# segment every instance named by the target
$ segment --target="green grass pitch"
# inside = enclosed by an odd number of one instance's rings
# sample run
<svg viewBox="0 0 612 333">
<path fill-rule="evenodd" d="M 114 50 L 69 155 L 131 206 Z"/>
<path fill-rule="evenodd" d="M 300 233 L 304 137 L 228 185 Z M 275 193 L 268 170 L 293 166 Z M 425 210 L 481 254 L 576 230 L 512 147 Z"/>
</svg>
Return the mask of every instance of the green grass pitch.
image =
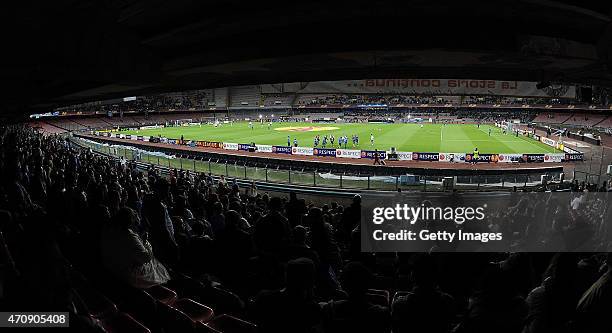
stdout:
<svg viewBox="0 0 612 333">
<path fill-rule="evenodd" d="M 338 148 L 337 137 L 345 135 L 349 138 L 348 149 L 371 149 L 388 150 L 392 147 L 405 152 L 447 152 L 451 153 L 472 152 L 476 146 L 481 153 L 551 153 L 560 151 L 530 138 L 502 133 L 500 129 L 490 125 L 484 125 L 462 124 L 446 125 L 425 123 L 422 128 L 419 124 L 360 124 L 284 123 L 275 123 L 270 127 L 266 124 L 254 123 L 252 130 L 247 122 L 239 122 L 232 124 L 223 124 L 217 128 L 211 125 L 171 127 L 155 129 L 125 131 L 121 133 L 149 136 L 161 135 L 165 137 L 178 139 L 183 135 L 186 140 L 200 140 L 239 143 L 252 143 L 270 145 L 287 145 L 287 135 L 292 139 L 297 138 L 299 146 L 312 147 L 314 138 L 318 133 L 321 137 L 332 134 L 336 137 L 335 148 Z M 353 147 L 351 139 L 353 134 L 359 135 L 359 146 Z M 374 146 L 370 142 L 370 134 L 374 134 Z M 329 141 L 326 147 L 330 148 Z"/>
</svg>

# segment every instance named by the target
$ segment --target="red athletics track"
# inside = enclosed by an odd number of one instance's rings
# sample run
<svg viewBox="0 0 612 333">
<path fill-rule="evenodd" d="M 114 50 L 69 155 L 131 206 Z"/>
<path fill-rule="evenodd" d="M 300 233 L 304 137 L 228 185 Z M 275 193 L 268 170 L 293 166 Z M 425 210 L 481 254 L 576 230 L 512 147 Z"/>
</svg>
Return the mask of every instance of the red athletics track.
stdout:
<svg viewBox="0 0 612 333">
<path fill-rule="evenodd" d="M 101 140 L 118 144 L 128 144 L 146 147 L 161 147 L 184 151 L 205 152 L 236 156 L 259 157 L 280 160 L 313 161 L 324 163 L 356 165 L 372 165 L 374 160 L 366 159 L 354 159 L 330 157 L 325 157 L 298 155 L 290 155 L 270 153 L 239 151 L 230 151 L 217 148 L 193 147 L 183 145 L 179 145 L 160 143 L 153 143 L 145 141 L 139 141 L 85 134 L 78 134 L 78 136 L 86 138 Z M 498 169 L 511 170 L 520 170 L 539 169 L 543 167 L 573 167 L 573 163 L 480 163 L 476 164 L 462 163 L 435 162 L 419 161 L 389 161 L 385 161 L 387 167 L 421 168 L 428 169 L 484 170 Z"/>
</svg>

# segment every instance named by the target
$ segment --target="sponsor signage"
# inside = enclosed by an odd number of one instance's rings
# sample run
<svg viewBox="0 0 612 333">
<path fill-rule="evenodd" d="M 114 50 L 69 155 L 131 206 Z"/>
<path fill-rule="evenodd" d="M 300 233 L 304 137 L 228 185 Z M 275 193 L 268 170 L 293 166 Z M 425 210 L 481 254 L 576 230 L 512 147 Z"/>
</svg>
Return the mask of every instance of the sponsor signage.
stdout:
<svg viewBox="0 0 612 333">
<path fill-rule="evenodd" d="M 269 145 L 256 145 L 256 151 L 259 152 L 269 153 L 273 152 L 273 146 Z"/>
<path fill-rule="evenodd" d="M 498 162 L 499 158 L 498 154 L 479 154 L 478 161 L 479 162 Z M 468 162 L 472 162 L 474 158 L 474 154 L 472 153 L 470 154 L 465 154 L 465 161 Z"/>
<path fill-rule="evenodd" d="M 439 161 L 439 157 L 440 159 L 439 153 L 429 153 L 413 152 L 412 155 L 412 160 L 421 161 Z"/>
<path fill-rule="evenodd" d="M 336 149 L 326 148 L 314 148 L 313 151 L 313 155 L 318 156 L 325 156 L 336 157 Z"/>
<path fill-rule="evenodd" d="M 142 135 L 138 135 L 137 138 L 138 141 L 144 141 L 144 137 Z"/>
<path fill-rule="evenodd" d="M 507 163 L 520 162 L 520 160 L 522 156 L 521 154 L 499 154 L 498 157 L 498 161 L 503 163 Z"/>
<path fill-rule="evenodd" d="M 574 98 L 576 94 L 575 86 L 556 84 L 538 90 L 538 82 L 485 80 L 469 79 L 430 79 L 408 78 L 399 78 L 395 79 L 376 79 L 308 82 L 302 82 L 284 83 L 281 90 L 276 84 L 265 84 L 260 86 L 263 93 L 293 92 L 307 94 L 334 93 L 355 94 L 369 93 L 380 94 L 404 93 L 411 94 L 444 95 L 490 95 L 548 97 L 555 97 Z"/>
<path fill-rule="evenodd" d="M 460 162 L 465 162 L 466 157 L 466 153 L 439 153 L 439 161 L 444 162 L 451 162 L 455 163 Z"/>
<path fill-rule="evenodd" d="M 313 148 L 307 147 L 292 147 L 291 150 L 291 154 L 296 155 L 303 155 L 312 156 L 313 154 Z"/>
<path fill-rule="evenodd" d="M 223 143 L 221 142 L 202 141 L 197 141 L 196 144 L 198 146 L 208 148 L 223 148 Z"/>
<path fill-rule="evenodd" d="M 524 161 L 529 162 L 544 162 L 545 156 L 544 154 L 523 154 L 522 157 Z"/>
<path fill-rule="evenodd" d="M 562 162 L 562 161 L 565 156 L 565 154 L 561 153 L 549 153 L 544 155 L 544 162 L 553 162 L 555 163 Z"/>
<path fill-rule="evenodd" d="M 178 142 L 178 140 L 176 139 L 167 139 L 167 143 L 170 144 L 177 144 Z"/>
<path fill-rule="evenodd" d="M 580 153 L 566 153 L 564 159 L 564 161 L 580 161 L 584 160 L 584 154 Z"/>
<path fill-rule="evenodd" d="M 374 159 L 375 157 L 376 151 L 366 150 L 362 150 L 361 153 L 361 158 Z M 378 151 L 378 156 L 380 160 L 386 159 L 386 151 Z"/>
<path fill-rule="evenodd" d="M 126 140 L 127 139 L 131 139 L 131 135 L 130 134 L 126 134 L 128 135 L 125 135 Z"/>
<path fill-rule="evenodd" d="M 402 160 L 407 161 L 412 160 L 412 152 L 400 152 L 396 151 L 396 152 L 398 159 L 398 160 Z"/>
<path fill-rule="evenodd" d="M 243 151 L 250 151 L 248 150 L 252 147 L 251 144 L 238 144 L 238 150 Z"/>
<path fill-rule="evenodd" d="M 223 149 L 230 150 L 238 150 L 238 144 L 236 143 L 225 143 L 224 141 L 223 145 Z"/>
<path fill-rule="evenodd" d="M 361 152 L 360 150 L 342 149 L 336 149 L 336 157 L 345 158 L 354 158 L 356 159 L 361 158 Z"/>
<path fill-rule="evenodd" d="M 292 152 L 292 148 L 289 146 L 272 146 L 272 151 L 273 153 L 286 154 L 291 154 Z"/>
<path fill-rule="evenodd" d="M 540 137 L 540 141 L 545 144 L 550 146 L 554 147 L 556 146 L 556 142 L 553 140 L 549 138 L 544 137 Z"/>
</svg>

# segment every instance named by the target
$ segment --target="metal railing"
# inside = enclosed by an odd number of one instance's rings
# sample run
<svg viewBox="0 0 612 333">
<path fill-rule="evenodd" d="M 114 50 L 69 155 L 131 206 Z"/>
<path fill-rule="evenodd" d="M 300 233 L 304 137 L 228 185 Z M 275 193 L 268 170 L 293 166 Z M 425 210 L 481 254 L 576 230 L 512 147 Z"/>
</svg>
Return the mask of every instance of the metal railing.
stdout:
<svg viewBox="0 0 612 333">
<path fill-rule="evenodd" d="M 197 173 L 205 173 L 213 175 L 250 181 L 334 189 L 394 191 L 444 191 L 444 176 L 428 175 L 385 175 L 363 174 L 333 173 L 328 171 L 284 168 L 274 165 L 250 165 L 244 162 L 229 162 L 216 158 L 201 159 L 201 158 L 175 156 L 159 152 L 153 152 L 130 146 L 112 145 L 79 138 L 72 138 L 76 143 L 82 146 L 104 154 L 170 169 L 187 170 Z M 541 185 L 541 175 L 546 175 L 550 183 L 558 182 L 560 174 L 543 172 L 539 174 L 528 173 L 522 174 L 456 176 L 455 189 L 463 191 L 474 191 L 511 190 L 515 188 L 533 188 Z"/>
</svg>

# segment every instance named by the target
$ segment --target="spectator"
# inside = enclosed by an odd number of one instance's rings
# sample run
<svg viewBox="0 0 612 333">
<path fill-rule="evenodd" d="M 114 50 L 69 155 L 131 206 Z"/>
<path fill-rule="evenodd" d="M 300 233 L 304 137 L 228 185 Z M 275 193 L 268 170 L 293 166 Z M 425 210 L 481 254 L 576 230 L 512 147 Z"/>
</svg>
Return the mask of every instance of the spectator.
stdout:
<svg viewBox="0 0 612 333">
<path fill-rule="evenodd" d="M 436 282 L 437 276 L 436 267 L 436 263 L 431 255 L 425 254 L 421 255 L 417 255 L 413 263 L 412 276 L 413 287 L 411 291 L 404 295 L 398 297 L 393 304 L 392 311 L 393 333 L 410 332 L 448 332 L 454 319 L 455 313 L 455 306 L 453 298 L 440 290 Z"/>
<path fill-rule="evenodd" d="M 268 205 L 269 213 L 262 217 L 255 225 L 254 237 L 257 248 L 262 252 L 276 255 L 280 255 L 282 251 L 286 249 L 291 239 L 291 230 L 287 219 L 282 213 L 282 202 L 280 198 L 275 197 L 270 200 Z"/>
<path fill-rule="evenodd" d="M 286 287 L 277 291 L 266 291 L 262 292 L 256 297 L 254 307 L 254 313 L 255 321 L 258 323 L 260 332 L 313 332 L 319 329 L 321 318 L 321 311 L 319 305 L 314 301 L 313 292 L 315 277 L 315 264 L 309 259 L 301 258 L 288 261 L 286 272 Z"/>
<path fill-rule="evenodd" d="M 344 291 L 349 295 L 347 300 L 331 301 L 323 305 L 323 324 L 326 332 L 332 333 L 335 332 L 390 332 L 389 309 L 379 305 L 375 305 L 370 302 L 367 297 L 367 291 L 371 284 L 373 277 L 369 270 L 362 264 L 358 262 L 351 262 L 344 267 L 342 278 L 342 284 Z"/>
<path fill-rule="evenodd" d="M 603 275 L 583 294 L 577 305 L 577 316 L 575 328 L 576 331 L 600 333 L 612 331 L 612 321 L 610 318 L 609 311 L 612 307 L 612 253 L 608 253 Z"/>
<path fill-rule="evenodd" d="M 134 230 L 138 224 L 138 220 L 137 216 L 133 210 L 129 208 L 122 208 L 111 221 L 110 225 L 103 229 L 101 239 L 101 243 L 102 257 L 105 267 L 117 276 L 121 280 L 137 288 L 146 288 L 156 285 L 165 283 L 169 281 L 170 277 L 165 267 L 154 257 L 152 249 L 146 238 L 142 239 Z"/>
</svg>

